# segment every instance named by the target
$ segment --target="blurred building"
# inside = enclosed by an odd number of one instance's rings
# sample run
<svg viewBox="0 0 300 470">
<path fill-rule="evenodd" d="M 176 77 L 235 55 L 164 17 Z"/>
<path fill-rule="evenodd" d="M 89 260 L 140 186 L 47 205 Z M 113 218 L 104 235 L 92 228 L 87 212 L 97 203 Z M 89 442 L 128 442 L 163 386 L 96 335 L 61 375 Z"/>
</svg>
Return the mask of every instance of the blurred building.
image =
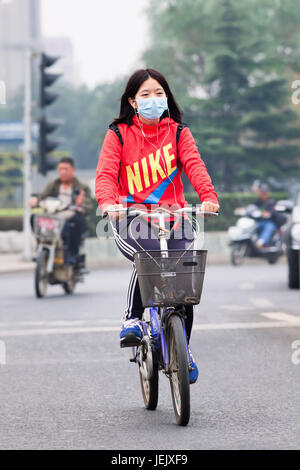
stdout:
<svg viewBox="0 0 300 470">
<path fill-rule="evenodd" d="M 23 46 L 31 40 L 39 42 L 41 33 L 40 28 L 40 0 L 10 0 L 12 1 L 0 4 L 0 79 L 5 82 L 7 99 L 14 94 L 24 81 L 24 66 L 25 66 Z"/>
<path fill-rule="evenodd" d="M 75 86 L 80 85 L 79 72 L 79 68 L 74 64 L 73 55 L 73 48 L 71 40 L 67 37 L 55 37 L 43 38 L 41 28 L 41 0 L 11 0 L 0 3 L 0 81 L 4 82 L 6 90 L 6 103 L 24 82 L 25 67 L 24 46 L 32 42 L 36 45 L 39 50 L 44 50 L 47 54 L 62 57 L 53 68 L 53 72 L 56 71 L 63 74 L 63 79 Z M 37 61 L 34 66 L 37 67 Z"/>
</svg>

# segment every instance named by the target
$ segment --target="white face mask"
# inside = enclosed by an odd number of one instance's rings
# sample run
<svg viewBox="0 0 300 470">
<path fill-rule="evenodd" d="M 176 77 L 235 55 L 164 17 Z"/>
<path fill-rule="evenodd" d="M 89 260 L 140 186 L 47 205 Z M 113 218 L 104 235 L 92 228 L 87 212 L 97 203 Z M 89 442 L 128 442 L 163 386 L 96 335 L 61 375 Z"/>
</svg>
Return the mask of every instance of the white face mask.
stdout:
<svg viewBox="0 0 300 470">
<path fill-rule="evenodd" d="M 137 99 L 138 107 L 138 111 L 141 116 L 148 120 L 155 120 L 159 119 L 164 112 L 168 109 L 167 97 L 155 97 L 153 98 Z"/>
</svg>

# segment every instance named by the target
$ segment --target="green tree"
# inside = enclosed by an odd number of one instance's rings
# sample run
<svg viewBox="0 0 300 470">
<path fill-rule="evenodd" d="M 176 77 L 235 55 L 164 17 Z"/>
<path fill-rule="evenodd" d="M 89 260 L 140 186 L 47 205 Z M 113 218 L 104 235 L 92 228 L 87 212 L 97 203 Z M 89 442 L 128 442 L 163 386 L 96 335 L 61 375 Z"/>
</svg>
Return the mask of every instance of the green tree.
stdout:
<svg viewBox="0 0 300 470">
<path fill-rule="evenodd" d="M 144 56 L 147 65 L 157 67 L 169 77 L 185 113 L 185 117 L 195 136 L 201 153 L 216 182 L 227 191 L 238 183 L 249 182 L 250 178 L 270 176 L 285 177 L 298 171 L 300 153 L 295 139 L 300 138 L 299 130 L 294 125 L 298 116 L 291 106 L 290 70 L 299 70 L 299 15 L 292 2 L 258 0 L 222 0 L 206 2 L 202 0 L 166 0 L 161 2 L 151 0 L 152 46 Z M 288 35 L 289 30 L 294 32 L 294 36 Z"/>
</svg>

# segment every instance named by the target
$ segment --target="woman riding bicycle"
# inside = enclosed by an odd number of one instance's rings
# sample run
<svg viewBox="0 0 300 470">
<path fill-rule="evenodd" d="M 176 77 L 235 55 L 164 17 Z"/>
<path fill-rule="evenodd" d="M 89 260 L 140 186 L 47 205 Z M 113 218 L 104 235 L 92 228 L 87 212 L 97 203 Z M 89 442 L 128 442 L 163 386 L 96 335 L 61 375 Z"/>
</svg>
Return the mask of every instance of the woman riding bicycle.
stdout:
<svg viewBox="0 0 300 470">
<path fill-rule="evenodd" d="M 127 229 L 133 217 L 123 218 L 124 212 L 116 210 L 134 204 L 141 204 L 149 209 L 155 205 L 175 208 L 184 207 L 187 203 L 184 197 L 181 175 L 183 169 L 198 194 L 204 211 L 217 212 L 219 208 L 217 196 L 208 173 L 199 153 L 189 128 L 181 124 L 183 114 L 176 101 L 164 76 L 154 69 L 142 69 L 137 71 L 130 77 L 121 99 L 120 114 L 113 122 L 105 137 L 97 166 L 95 192 L 98 203 L 103 212 L 107 212 L 111 221 L 116 244 L 125 257 L 133 262 L 133 254 L 141 248 L 148 250 L 160 250 L 160 244 L 153 226 L 144 218 L 144 227 L 143 236 L 132 237 Z M 132 346 L 132 333 L 136 338 L 137 345 L 143 335 L 140 323 L 144 309 L 142 303 L 136 271 L 134 266 L 128 289 L 125 319 L 121 329 L 120 337 L 122 345 Z M 192 226 L 189 231 L 185 229 L 180 238 L 174 237 L 168 241 L 168 249 L 183 250 L 190 246 L 194 238 Z M 193 306 L 189 305 L 185 306 L 187 338 L 189 342 L 193 321 Z M 190 382 L 194 383 L 198 376 L 198 369 L 190 352 L 191 363 Z M 170 216 L 170 228 L 173 222 Z"/>
</svg>

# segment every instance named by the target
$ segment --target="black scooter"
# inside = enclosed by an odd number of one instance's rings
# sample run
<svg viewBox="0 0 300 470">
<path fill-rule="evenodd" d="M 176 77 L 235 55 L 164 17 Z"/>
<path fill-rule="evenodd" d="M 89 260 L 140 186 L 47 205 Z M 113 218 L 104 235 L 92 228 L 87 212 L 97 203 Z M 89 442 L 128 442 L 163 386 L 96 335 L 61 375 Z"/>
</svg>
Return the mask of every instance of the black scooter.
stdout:
<svg viewBox="0 0 300 470">
<path fill-rule="evenodd" d="M 228 230 L 229 244 L 231 247 L 231 263 L 235 266 L 240 265 L 247 257 L 252 258 L 265 258 L 269 264 L 275 264 L 279 258 L 283 253 L 283 243 L 286 224 L 274 231 L 269 246 L 257 247 L 256 243 L 259 238 L 259 226 L 258 222 L 263 219 L 262 216 L 262 212 L 256 205 L 252 204 L 244 208 L 235 210 L 233 213 L 239 217 L 235 226 L 231 226 Z M 277 205 L 280 212 L 284 212 L 281 208 L 284 201 L 279 201 L 275 208 L 277 211 Z"/>
</svg>

